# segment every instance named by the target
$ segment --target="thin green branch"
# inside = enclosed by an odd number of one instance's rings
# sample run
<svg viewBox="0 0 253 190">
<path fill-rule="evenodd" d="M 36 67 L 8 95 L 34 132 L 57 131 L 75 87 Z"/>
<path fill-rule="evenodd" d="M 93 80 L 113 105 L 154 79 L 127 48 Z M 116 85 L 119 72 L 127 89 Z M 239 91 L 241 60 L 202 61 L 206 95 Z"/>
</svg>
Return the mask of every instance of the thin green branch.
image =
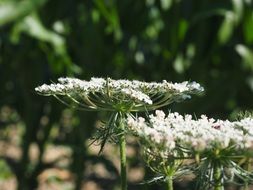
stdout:
<svg viewBox="0 0 253 190">
<path fill-rule="evenodd" d="M 121 172 L 121 190 L 127 190 L 127 179 L 126 162 L 126 145 L 125 134 L 126 133 L 122 133 L 119 138 L 120 154 L 121 169 L 120 174 Z M 120 114 L 119 119 L 119 125 L 120 129 L 124 132 L 125 130 L 125 125 L 123 120 L 123 116 L 124 115 Z"/>
<path fill-rule="evenodd" d="M 223 176 L 222 172 L 222 168 L 217 164 L 216 163 L 213 169 L 213 173 L 214 185 L 214 190 L 224 190 L 223 182 L 222 181 L 223 177 L 222 174 Z"/>
</svg>

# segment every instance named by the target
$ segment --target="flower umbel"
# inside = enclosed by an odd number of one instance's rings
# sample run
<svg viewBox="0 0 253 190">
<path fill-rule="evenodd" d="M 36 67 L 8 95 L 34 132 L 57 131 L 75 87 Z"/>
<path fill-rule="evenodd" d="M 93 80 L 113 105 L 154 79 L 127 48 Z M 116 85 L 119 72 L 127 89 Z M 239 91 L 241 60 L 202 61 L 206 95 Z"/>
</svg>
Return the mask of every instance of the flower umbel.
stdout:
<svg viewBox="0 0 253 190">
<path fill-rule="evenodd" d="M 168 177 L 164 166 L 169 166 L 169 168 L 174 168 L 174 174 L 191 171 L 195 172 L 207 189 L 214 185 L 215 189 L 220 189 L 224 184 L 225 180 L 230 181 L 232 176 L 236 176 L 239 178 L 248 182 L 253 182 L 253 174 L 243 169 L 240 165 L 241 160 L 246 159 L 253 153 L 253 118 L 245 118 L 238 121 L 218 120 L 202 115 L 199 119 L 195 119 L 190 115 L 183 116 L 177 113 L 171 113 L 166 116 L 162 111 L 157 110 L 155 115 L 150 115 L 147 121 L 141 117 L 138 118 L 128 117 L 128 124 L 130 131 L 138 136 L 143 144 L 144 153 L 148 164 L 153 170 L 160 174 Z M 195 163 L 188 166 L 184 164 L 189 160 L 193 160 L 197 158 Z M 156 163 L 151 165 L 150 160 Z M 228 170 L 231 175 L 226 175 Z M 186 168 L 183 172 L 182 168 Z M 203 184 L 199 187 L 203 188 Z"/>
<path fill-rule="evenodd" d="M 160 83 L 152 82 L 143 82 L 135 80 L 132 81 L 128 80 L 114 80 L 110 78 L 105 79 L 103 78 L 93 78 L 89 81 L 82 80 L 74 78 L 58 78 L 59 83 L 47 85 L 45 84 L 34 89 L 42 95 L 48 96 L 53 95 L 62 101 L 67 104 L 74 103 L 77 107 L 88 110 L 98 110 L 115 111 L 115 110 L 127 112 L 136 112 L 140 111 L 153 110 L 163 106 L 165 106 L 175 101 L 180 101 L 190 97 L 191 94 L 201 93 L 204 89 L 198 83 L 194 82 L 172 83 L 164 81 Z"/>
<path fill-rule="evenodd" d="M 177 113 L 171 113 L 166 116 L 162 111 L 157 110 L 155 115 L 149 115 L 149 122 L 145 122 L 144 118 L 140 117 L 136 119 L 130 117 L 128 120 L 128 124 L 131 129 L 141 137 L 149 138 L 153 143 L 160 144 L 164 141 L 164 150 L 169 152 L 177 146 L 183 147 L 189 149 L 196 151 L 203 151 L 213 149 L 225 149 L 231 147 L 238 150 L 242 150 L 250 148 L 253 148 L 253 118 L 245 118 L 239 121 L 232 122 L 227 120 L 216 120 L 212 118 L 209 118 L 204 115 L 202 115 L 200 119 L 192 119 L 192 115 L 187 115 L 183 116 Z"/>
</svg>

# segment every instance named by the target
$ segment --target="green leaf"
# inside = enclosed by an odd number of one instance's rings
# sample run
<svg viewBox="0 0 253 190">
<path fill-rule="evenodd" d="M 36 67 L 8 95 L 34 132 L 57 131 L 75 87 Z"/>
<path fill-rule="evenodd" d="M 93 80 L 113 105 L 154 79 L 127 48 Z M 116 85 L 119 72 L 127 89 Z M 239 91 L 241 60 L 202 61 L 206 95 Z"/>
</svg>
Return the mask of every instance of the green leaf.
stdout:
<svg viewBox="0 0 253 190">
<path fill-rule="evenodd" d="M 248 10 L 245 15 L 244 21 L 243 24 L 243 32 L 245 40 L 248 43 L 253 43 L 253 31 L 252 33 L 253 29 L 253 12 L 252 10 Z"/>
<path fill-rule="evenodd" d="M 107 6 L 103 0 L 95 0 L 94 3 L 96 5 L 97 9 L 104 18 L 107 21 L 108 25 L 106 29 L 106 32 L 115 34 L 114 35 L 114 37 L 116 41 L 120 41 L 122 38 L 122 32 L 121 30 L 119 17 L 116 5 L 111 3 L 110 6 Z"/>
<path fill-rule="evenodd" d="M 169 10 L 171 7 L 173 3 L 173 0 L 160 0 L 161 6 L 163 10 Z"/>
<path fill-rule="evenodd" d="M 224 19 L 222 23 L 218 32 L 218 40 L 220 44 L 225 44 L 231 37 L 232 36 L 235 24 L 235 16 L 233 12 L 231 11 L 227 11 L 225 14 Z"/>
<path fill-rule="evenodd" d="M 0 180 L 5 180 L 13 176 L 12 175 L 11 169 L 8 165 L 4 160 L 4 159 L 1 158 L 0 161 L 0 171 L 1 169 L 0 176 Z"/>
<path fill-rule="evenodd" d="M 64 53 L 65 49 L 65 40 L 63 37 L 56 33 L 44 27 L 39 18 L 36 14 L 34 14 L 26 17 L 20 22 L 15 26 L 15 31 L 24 32 L 32 37 L 33 37 L 41 41 L 51 43 L 52 45 L 55 49 L 58 54 L 60 54 Z"/>
<path fill-rule="evenodd" d="M 236 17 L 236 23 L 239 23 L 241 20 L 243 15 L 244 9 L 244 4 L 243 0 L 232 0 L 232 2 L 234 14 Z"/>
<path fill-rule="evenodd" d="M 22 20 L 15 25 L 14 25 L 12 33 L 11 39 L 13 43 L 18 43 L 19 41 L 19 37 L 21 33 L 24 33 L 37 40 L 40 42 L 40 46 L 43 51 L 47 54 L 48 58 L 50 64 L 52 69 L 57 73 L 61 72 L 65 69 L 67 69 L 67 71 L 70 75 L 73 73 L 79 73 L 81 72 L 80 68 L 76 65 L 73 64 L 67 52 L 65 38 L 52 30 L 47 29 L 43 24 L 38 16 L 34 13 L 32 14 L 27 16 Z M 47 47 L 43 42 L 45 43 L 49 43 L 53 49 L 54 51 Z"/>
<path fill-rule="evenodd" d="M 179 23 L 179 30 L 178 37 L 181 42 L 184 38 L 188 28 L 188 23 L 185 19 L 181 19 Z"/>
<path fill-rule="evenodd" d="M 176 58 L 173 64 L 173 66 L 175 70 L 177 73 L 182 74 L 184 72 L 185 68 L 183 55 L 180 53 Z"/>
<path fill-rule="evenodd" d="M 236 45 L 235 49 L 237 52 L 241 57 L 243 61 L 244 66 L 247 68 L 252 70 L 253 72 L 253 54 L 252 50 L 251 50 L 247 47 L 245 45 L 239 44 L 237 45 Z"/>
<path fill-rule="evenodd" d="M 37 9 L 45 4 L 47 0 L 24 0 L 17 3 L 17 1 L 4 1 L 0 2 L 0 26 L 4 25 L 10 22 L 14 21 L 18 19 L 21 19 L 29 14 L 33 11 Z"/>
</svg>

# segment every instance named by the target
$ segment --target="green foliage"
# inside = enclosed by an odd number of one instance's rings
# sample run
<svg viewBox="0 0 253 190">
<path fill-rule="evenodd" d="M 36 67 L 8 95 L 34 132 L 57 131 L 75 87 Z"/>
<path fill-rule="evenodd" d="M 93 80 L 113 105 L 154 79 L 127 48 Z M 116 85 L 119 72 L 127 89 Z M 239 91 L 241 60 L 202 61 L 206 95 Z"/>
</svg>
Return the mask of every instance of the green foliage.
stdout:
<svg viewBox="0 0 253 190">
<path fill-rule="evenodd" d="M 19 2 L 15 0 L 2 0 L 0 3 L 1 6 L 0 9 L 1 16 L 0 21 L 0 26 L 7 24 L 10 22 L 14 22 L 18 20 L 23 18 L 28 15 L 35 10 L 39 8 L 45 4 L 47 0 L 24 0 L 20 2 Z"/>
<path fill-rule="evenodd" d="M 0 180 L 4 180 L 10 178 L 12 175 L 12 173 L 9 167 L 3 159 L 0 159 L 0 169 L 1 171 L 0 176 Z"/>
<path fill-rule="evenodd" d="M 253 73 L 253 0 L 231 0 L 227 1 L 211 0 L 198 1 L 194 0 L 147 0 L 143 1 L 127 0 L 118 1 L 110 0 L 80 1 L 66 1 L 56 0 L 52 1 L 40 0 L 0 0 L 0 80 L 1 84 L 0 97 L 0 106 L 9 105 L 17 111 L 25 125 L 25 130 L 22 143 L 23 155 L 16 174 L 21 185 L 30 184 L 36 185 L 36 176 L 43 170 L 42 163 L 38 162 L 33 169 L 28 169 L 29 162 L 28 151 L 31 143 L 37 143 L 41 150 L 41 157 L 44 152 L 44 146 L 48 142 L 52 125 L 59 122 L 63 106 L 58 104 L 53 100 L 46 104 L 47 100 L 37 96 L 33 90 L 39 84 L 52 82 L 60 76 L 75 76 L 81 78 L 88 79 L 92 76 L 160 81 L 164 79 L 173 81 L 194 80 L 205 86 L 206 93 L 203 97 L 197 98 L 183 104 L 172 105 L 171 109 L 185 113 L 205 113 L 209 116 L 224 118 L 237 111 L 252 109 Z M 94 121 L 97 115 L 81 113 L 80 122 L 68 132 L 63 131 L 65 139 L 54 139 L 59 143 L 63 143 L 76 148 L 74 152 L 76 164 L 81 162 L 80 155 L 86 155 L 86 148 L 80 152 L 80 148 L 93 131 Z M 80 186 L 83 168 L 74 163 L 71 169 L 81 177 L 76 180 L 76 187 Z M 45 126 L 41 125 L 40 118 L 45 115 L 50 118 L 50 122 Z M 43 138 L 38 138 L 39 134 L 43 133 Z"/>
</svg>

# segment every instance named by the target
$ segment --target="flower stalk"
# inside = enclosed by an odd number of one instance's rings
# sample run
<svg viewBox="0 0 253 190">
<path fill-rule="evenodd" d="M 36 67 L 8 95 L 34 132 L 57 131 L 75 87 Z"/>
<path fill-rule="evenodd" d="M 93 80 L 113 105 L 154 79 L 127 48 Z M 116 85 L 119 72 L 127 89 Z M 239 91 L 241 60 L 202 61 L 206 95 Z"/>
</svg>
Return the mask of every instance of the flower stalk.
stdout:
<svg viewBox="0 0 253 190">
<path fill-rule="evenodd" d="M 224 190 L 223 182 L 222 169 L 218 164 L 215 164 L 214 169 L 213 167 L 214 173 L 213 172 L 214 185 L 214 190 Z"/>
<path fill-rule="evenodd" d="M 124 119 L 120 113 L 119 122 L 119 127 L 122 132 L 119 137 L 120 156 L 121 170 L 120 168 L 121 180 L 121 190 L 127 190 L 127 175 L 126 158 L 126 147 L 125 130 L 125 124 L 123 119 Z"/>
<path fill-rule="evenodd" d="M 249 186 L 248 182 L 245 182 L 243 188 L 243 190 L 249 190 Z"/>
<path fill-rule="evenodd" d="M 167 190 L 173 190 L 173 176 L 167 176 L 166 180 L 167 182 Z"/>
<path fill-rule="evenodd" d="M 165 172 L 167 176 L 166 177 L 167 190 L 173 190 L 173 180 L 174 170 L 173 166 L 169 166 L 165 167 Z"/>
<path fill-rule="evenodd" d="M 251 158 L 247 158 L 246 161 L 245 165 L 246 163 L 246 168 L 245 168 L 247 172 L 250 172 L 251 170 L 251 166 L 252 162 L 251 161 L 252 159 Z M 243 188 L 243 190 L 249 190 L 249 183 L 247 179 L 244 183 Z"/>
</svg>

